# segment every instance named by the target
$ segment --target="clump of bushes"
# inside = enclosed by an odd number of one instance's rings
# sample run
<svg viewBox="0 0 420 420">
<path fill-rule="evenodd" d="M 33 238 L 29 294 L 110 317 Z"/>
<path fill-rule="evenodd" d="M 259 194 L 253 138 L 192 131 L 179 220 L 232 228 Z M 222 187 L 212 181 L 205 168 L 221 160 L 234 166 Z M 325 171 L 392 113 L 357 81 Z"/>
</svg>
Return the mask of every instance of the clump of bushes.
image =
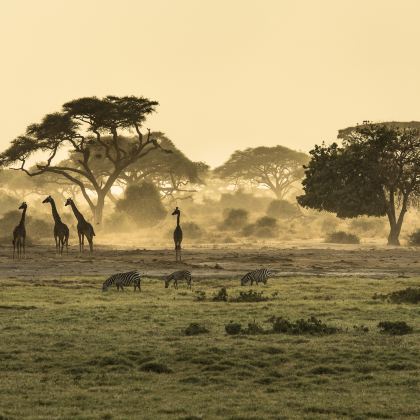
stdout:
<svg viewBox="0 0 420 420">
<path fill-rule="evenodd" d="M 274 218 L 285 219 L 290 219 L 295 218 L 301 216 L 301 213 L 297 205 L 290 202 L 286 200 L 273 200 L 269 205 L 266 211 L 267 216 Z"/>
<path fill-rule="evenodd" d="M 212 300 L 215 301 L 219 302 L 222 301 L 227 302 L 228 300 L 228 294 L 226 288 L 227 287 L 222 287 L 218 292 L 218 293 L 214 295 Z"/>
<path fill-rule="evenodd" d="M 411 333 L 414 329 L 410 326 L 404 321 L 381 321 L 383 322 L 379 322 L 377 326 L 380 330 L 380 332 L 391 335 L 403 335 Z"/>
<path fill-rule="evenodd" d="M 247 211 L 243 209 L 227 209 L 226 214 L 221 226 L 223 229 L 230 230 L 237 230 L 242 228 L 248 223 L 248 219 L 249 215 Z"/>
<path fill-rule="evenodd" d="M 408 238 L 408 244 L 412 246 L 420 246 L 420 229 L 417 229 L 417 230 L 410 234 Z"/>
<path fill-rule="evenodd" d="M 242 332 L 242 327 L 240 323 L 235 323 L 231 321 L 230 323 L 225 325 L 225 330 L 227 334 L 232 335 L 237 335 Z"/>
<path fill-rule="evenodd" d="M 272 317 L 268 320 L 272 325 L 273 332 L 291 334 L 296 335 L 300 334 L 323 335 L 327 335 L 336 333 L 340 331 L 339 327 L 330 326 L 324 323 L 320 320 L 313 316 L 309 317 L 311 318 L 305 319 L 300 319 L 294 322 L 289 320 L 282 317 Z"/>
<path fill-rule="evenodd" d="M 291 321 L 282 317 L 277 317 L 273 316 L 268 319 L 267 322 L 271 323 L 271 329 L 265 329 L 255 322 L 249 323 L 247 328 L 242 328 L 241 324 L 232 322 L 224 326 L 227 334 L 231 335 L 246 334 L 244 335 L 263 334 L 280 334 L 303 335 L 309 334 L 310 335 L 328 335 L 340 332 L 342 330 L 338 327 L 327 325 L 320 320 L 313 316 L 308 319 L 300 319 L 296 321 Z"/>
<path fill-rule="evenodd" d="M 274 218 L 266 216 L 260 218 L 253 224 L 249 224 L 245 226 L 242 230 L 242 236 L 252 236 L 262 238 L 272 238 L 277 236 L 278 232 L 277 220 Z"/>
<path fill-rule="evenodd" d="M 351 220 L 350 225 L 349 224 L 351 230 L 356 232 L 362 235 L 367 236 L 365 235 L 375 236 L 383 234 L 385 230 L 385 226 L 386 222 L 383 218 L 371 217 L 359 217 Z"/>
<path fill-rule="evenodd" d="M 199 225 L 194 222 L 187 222 L 183 223 L 182 227 L 185 237 L 192 239 L 198 239 L 202 237 L 204 232 L 203 231 L 203 230 Z"/>
<path fill-rule="evenodd" d="M 162 363 L 152 362 L 148 362 L 140 366 L 140 370 L 147 372 L 151 372 L 160 374 L 165 373 L 172 373 L 173 371 L 166 365 Z"/>
<path fill-rule="evenodd" d="M 263 296 L 263 292 L 259 292 L 251 290 L 247 291 L 248 292 L 242 291 L 240 292 L 239 296 L 234 297 L 230 298 L 230 302 L 257 302 L 268 301 L 270 297 Z"/>
<path fill-rule="evenodd" d="M 420 303 L 420 288 L 414 288 L 408 287 L 408 288 L 386 294 L 379 294 L 375 293 L 373 296 L 373 299 L 377 299 L 386 300 L 393 303 L 406 303 L 415 304 Z"/>
<path fill-rule="evenodd" d="M 208 333 L 209 331 L 208 329 L 200 324 L 196 323 L 191 323 L 185 330 L 185 335 L 190 336 Z"/>
<path fill-rule="evenodd" d="M 206 299 L 206 292 L 201 290 L 196 290 L 198 291 L 195 291 L 194 299 L 197 301 L 205 301 Z"/>
<path fill-rule="evenodd" d="M 331 233 L 327 235 L 325 242 L 329 243 L 346 244 L 358 244 L 360 243 L 360 239 L 357 235 L 349 233 L 342 231 L 337 231 Z"/>
<path fill-rule="evenodd" d="M 420 288 L 414 288 L 408 287 L 408 288 L 390 293 L 388 296 L 388 298 L 391 302 L 396 303 L 410 303 L 415 304 L 420 303 Z"/>
</svg>

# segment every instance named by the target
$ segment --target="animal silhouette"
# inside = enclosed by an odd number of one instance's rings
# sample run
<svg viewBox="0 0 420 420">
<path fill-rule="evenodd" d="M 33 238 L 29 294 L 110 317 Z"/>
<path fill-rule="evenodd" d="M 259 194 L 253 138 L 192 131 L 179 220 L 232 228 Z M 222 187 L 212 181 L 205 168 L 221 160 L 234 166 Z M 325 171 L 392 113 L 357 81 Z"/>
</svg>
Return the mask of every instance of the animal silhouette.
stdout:
<svg viewBox="0 0 420 420">
<path fill-rule="evenodd" d="M 181 245 L 183 237 L 183 233 L 180 224 L 180 216 L 181 212 L 177 206 L 176 208 L 172 214 L 177 216 L 177 225 L 174 231 L 173 238 L 174 236 L 175 249 L 176 257 L 176 261 L 181 261 Z"/>
<path fill-rule="evenodd" d="M 84 250 L 84 237 L 86 237 L 89 243 L 90 253 L 94 252 L 93 251 L 93 236 L 95 236 L 94 230 L 91 224 L 87 222 L 76 206 L 71 198 L 66 199 L 65 207 L 66 206 L 70 205 L 76 218 L 78 222 L 77 227 L 79 242 L 79 250 L 81 254 Z"/>
<path fill-rule="evenodd" d="M 52 211 L 52 215 L 55 223 L 53 233 L 55 241 L 56 247 L 56 253 L 62 255 L 63 253 L 64 245 L 66 245 L 66 250 L 68 254 L 68 249 L 69 229 L 67 225 L 62 222 L 61 218 L 58 213 L 54 199 L 50 196 L 43 200 L 43 203 L 50 203 Z"/>
<path fill-rule="evenodd" d="M 18 225 L 14 228 L 13 233 L 13 260 L 15 257 L 15 252 L 17 249 L 17 257 L 21 259 L 23 250 L 23 258 L 26 254 L 25 244 L 26 238 L 25 219 L 27 208 L 26 202 L 23 202 L 19 208 L 22 212 L 21 219 Z"/>
</svg>

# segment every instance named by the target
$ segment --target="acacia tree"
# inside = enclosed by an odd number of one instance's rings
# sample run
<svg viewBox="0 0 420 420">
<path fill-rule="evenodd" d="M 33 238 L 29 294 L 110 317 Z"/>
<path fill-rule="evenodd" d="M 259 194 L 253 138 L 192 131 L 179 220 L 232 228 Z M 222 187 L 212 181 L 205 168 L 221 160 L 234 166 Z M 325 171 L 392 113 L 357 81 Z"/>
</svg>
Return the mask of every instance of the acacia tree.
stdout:
<svg viewBox="0 0 420 420">
<path fill-rule="evenodd" d="M 135 162 L 124 170 L 119 177 L 119 181 L 126 185 L 137 185 L 144 181 L 148 181 L 153 183 L 164 197 L 186 198 L 191 197 L 191 193 L 197 192 L 199 186 L 204 184 L 204 180 L 209 168 L 205 163 L 192 161 L 179 150 L 175 146 L 172 141 L 160 132 L 153 132 L 152 137 L 160 140 L 161 149 L 153 150 L 144 160 Z M 170 150 L 172 153 L 165 153 Z"/>
<path fill-rule="evenodd" d="M 298 152 L 280 145 L 273 147 L 265 147 L 249 148 L 242 151 L 235 151 L 226 163 L 215 169 L 215 174 L 222 178 L 237 183 L 250 182 L 268 188 L 275 194 L 278 199 L 283 199 L 290 191 L 296 182 L 302 179 L 304 174 L 303 165 L 307 163 L 309 157 L 304 153 Z"/>
<path fill-rule="evenodd" d="M 402 128 L 388 124 L 369 124 L 339 131 L 339 137 L 343 139 L 342 147 L 337 144 L 317 146 L 310 152 L 311 159 L 305 171 L 305 179 L 303 180 L 304 194 L 298 197 L 299 204 L 305 207 L 332 212 L 343 218 L 350 218 L 362 215 L 375 216 L 388 216 L 390 231 L 388 238 L 388 245 L 399 245 L 399 237 L 404 218 L 409 206 L 416 203 L 420 193 L 420 131 L 415 128 Z"/>
<path fill-rule="evenodd" d="M 158 102 L 141 97 L 127 96 L 122 97 L 108 96 L 104 98 L 88 97 L 78 99 L 65 103 L 60 112 L 46 115 L 40 123 L 28 126 L 26 134 L 15 139 L 7 150 L 0 155 L 1 163 L 5 165 L 21 164 L 17 169 L 23 171 L 30 176 L 36 176 L 47 173 L 63 177 L 78 186 L 82 194 L 92 211 L 96 223 L 101 223 L 105 198 L 120 175 L 127 167 L 147 156 L 153 150 L 160 147 L 158 141 L 150 136 L 150 129 L 145 136 L 141 130 L 147 115 L 155 111 Z M 108 172 L 95 172 L 93 154 L 101 150 L 108 163 Z M 28 159 L 41 154 L 44 160 L 36 164 L 36 170 L 31 170 L 26 167 Z M 57 154 L 61 149 L 68 150 L 71 158 L 63 162 L 56 163 Z M 125 139 L 124 134 L 131 131 L 137 134 L 128 143 Z M 91 198 L 92 193 L 97 198 Z"/>
</svg>

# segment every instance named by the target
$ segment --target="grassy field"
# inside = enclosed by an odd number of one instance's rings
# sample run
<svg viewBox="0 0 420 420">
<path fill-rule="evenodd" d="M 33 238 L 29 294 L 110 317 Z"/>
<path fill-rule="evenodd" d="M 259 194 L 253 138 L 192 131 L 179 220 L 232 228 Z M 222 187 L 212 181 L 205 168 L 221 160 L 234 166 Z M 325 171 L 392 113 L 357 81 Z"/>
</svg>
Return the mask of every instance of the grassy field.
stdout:
<svg viewBox="0 0 420 420">
<path fill-rule="evenodd" d="M 373 293 L 384 293 L 420 284 L 420 278 L 369 279 L 349 278 L 297 277 L 273 279 L 265 286 L 258 287 L 270 301 L 254 303 L 212 302 L 211 297 L 224 285 L 232 297 L 241 290 L 237 280 L 207 279 L 195 283 L 194 289 L 204 291 L 207 297 L 206 301 L 196 301 L 193 293 L 183 287 L 164 289 L 162 281 L 144 278 L 142 293 L 108 291 L 102 294 L 100 287 L 103 277 L 88 276 L 84 278 L 39 279 L 31 283 L 10 279 L 1 281 L 0 400 L 0 418 L 20 419 L 25 418 L 122 419 L 129 418 L 212 419 L 349 418 L 356 419 L 379 418 L 419 418 L 420 362 L 420 305 L 396 304 L 372 299 Z M 326 336 L 274 334 L 229 336 L 223 326 L 231 321 L 247 324 L 254 321 L 269 329 L 266 320 L 272 315 L 288 317 L 293 320 L 314 315 L 330 325 L 341 327 L 343 332 Z M 380 333 L 375 325 L 384 320 L 404 320 L 415 329 L 412 334 L 401 336 L 391 336 Z M 185 329 L 192 321 L 204 325 L 210 332 L 195 336 L 185 336 Z M 353 325 L 366 325 L 369 332 L 354 330 Z"/>
</svg>

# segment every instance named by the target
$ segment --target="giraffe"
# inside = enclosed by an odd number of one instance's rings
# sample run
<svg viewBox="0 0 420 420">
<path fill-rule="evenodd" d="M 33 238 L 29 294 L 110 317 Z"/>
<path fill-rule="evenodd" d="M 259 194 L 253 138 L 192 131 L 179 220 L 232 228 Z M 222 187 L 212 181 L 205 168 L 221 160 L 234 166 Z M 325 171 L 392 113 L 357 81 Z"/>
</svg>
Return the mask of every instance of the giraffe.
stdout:
<svg viewBox="0 0 420 420">
<path fill-rule="evenodd" d="M 25 218 L 26 214 L 27 206 L 26 202 L 23 202 L 19 208 L 22 212 L 21 219 L 18 225 L 14 228 L 13 233 L 13 260 L 15 257 L 15 251 L 17 248 L 17 257 L 20 258 L 22 257 L 22 249 L 24 258 L 26 253 L 25 248 L 26 233 L 25 224 Z"/>
<path fill-rule="evenodd" d="M 84 249 L 84 238 L 86 235 L 87 241 L 88 239 L 91 254 L 93 251 L 93 236 L 95 236 L 94 230 L 91 224 L 87 222 L 83 216 L 79 211 L 71 198 L 68 198 L 64 206 L 70 205 L 77 220 L 78 221 L 77 228 L 79 240 L 79 250 L 81 254 Z"/>
<path fill-rule="evenodd" d="M 66 246 L 66 250 L 68 254 L 68 249 L 69 229 L 67 225 L 63 223 L 58 213 L 54 199 L 50 196 L 43 200 L 43 203 L 51 203 L 52 215 L 55 223 L 54 228 L 54 237 L 56 245 L 56 253 L 63 255 L 64 243 Z"/>
<path fill-rule="evenodd" d="M 174 231 L 173 237 L 174 237 L 175 248 L 176 258 L 176 262 L 181 261 L 181 244 L 183 237 L 183 233 L 180 224 L 180 213 L 181 213 L 178 207 L 176 207 L 176 208 L 172 214 L 177 216 L 177 225 Z"/>
</svg>

